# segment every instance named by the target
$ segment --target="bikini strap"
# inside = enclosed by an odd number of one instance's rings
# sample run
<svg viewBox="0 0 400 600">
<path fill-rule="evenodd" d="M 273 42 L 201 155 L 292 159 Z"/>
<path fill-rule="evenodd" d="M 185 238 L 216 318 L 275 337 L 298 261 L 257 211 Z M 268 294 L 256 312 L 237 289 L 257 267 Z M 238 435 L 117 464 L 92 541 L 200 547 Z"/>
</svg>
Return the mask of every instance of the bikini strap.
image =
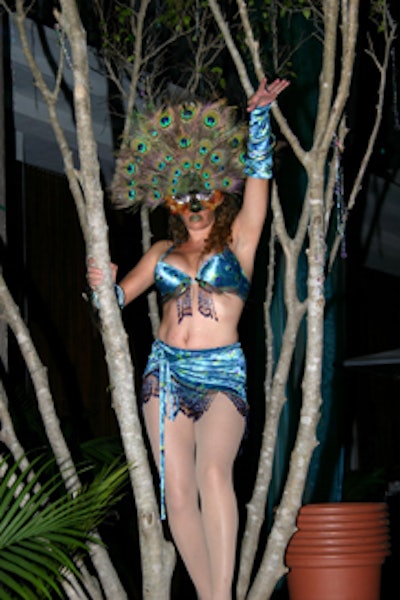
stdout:
<svg viewBox="0 0 400 600">
<path fill-rule="evenodd" d="M 175 244 L 171 244 L 171 246 L 160 256 L 159 261 L 163 261 L 175 248 Z"/>
</svg>

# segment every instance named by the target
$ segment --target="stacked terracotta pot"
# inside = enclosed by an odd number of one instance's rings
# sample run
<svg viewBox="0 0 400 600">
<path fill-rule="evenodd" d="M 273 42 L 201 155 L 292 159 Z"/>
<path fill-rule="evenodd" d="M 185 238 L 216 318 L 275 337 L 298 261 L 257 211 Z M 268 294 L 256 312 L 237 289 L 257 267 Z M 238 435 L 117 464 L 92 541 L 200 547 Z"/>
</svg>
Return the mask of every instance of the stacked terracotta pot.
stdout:
<svg viewBox="0 0 400 600">
<path fill-rule="evenodd" d="M 380 596 L 381 570 L 383 562 L 390 552 L 390 543 L 388 510 L 385 503 L 328 503 L 306 505 L 300 509 L 297 521 L 298 529 L 291 539 L 286 552 L 286 563 L 289 569 L 288 578 L 289 595 L 291 600 L 379 600 Z"/>
</svg>

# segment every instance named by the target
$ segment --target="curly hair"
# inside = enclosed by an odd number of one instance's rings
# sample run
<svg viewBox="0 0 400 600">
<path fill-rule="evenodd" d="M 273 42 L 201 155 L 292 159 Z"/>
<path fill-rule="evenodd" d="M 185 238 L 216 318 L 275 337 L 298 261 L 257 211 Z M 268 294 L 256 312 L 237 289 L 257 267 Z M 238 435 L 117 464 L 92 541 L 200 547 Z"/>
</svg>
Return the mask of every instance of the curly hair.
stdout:
<svg viewBox="0 0 400 600">
<path fill-rule="evenodd" d="M 215 210 L 215 218 L 213 226 L 205 243 L 204 254 L 212 252 L 221 252 L 231 241 L 231 230 L 232 224 L 239 210 L 238 201 L 232 195 L 224 194 L 224 200 Z M 180 215 L 174 214 L 169 214 L 169 230 L 172 240 L 175 245 L 185 242 L 188 238 L 188 231 Z"/>
</svg>

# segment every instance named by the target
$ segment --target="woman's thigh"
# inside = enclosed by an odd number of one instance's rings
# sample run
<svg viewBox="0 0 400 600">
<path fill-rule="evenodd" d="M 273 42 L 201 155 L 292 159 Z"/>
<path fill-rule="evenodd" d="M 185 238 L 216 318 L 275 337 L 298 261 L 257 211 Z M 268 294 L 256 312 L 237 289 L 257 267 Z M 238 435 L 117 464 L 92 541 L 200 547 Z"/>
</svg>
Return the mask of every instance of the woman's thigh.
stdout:
<svg viewBox="0 0 400 600">
<path fill-rule="evenodd" d="M 214 468 L 230 476 L 230 474 L 245 431 L 245 419 L 238 411 L 234 404 L 223 392 L 216 395 L 208 409 L 199 420 L 195 423 L 196 454 L 197 472 L 200 477 L 208 470 Z"/>
<path fill-rule="evenodd" d="M 176 416 L 174 420 L 167 418 L 164 419 L 164 441 L 165 463 L 165 478 L 167 494 L 169 489 L 174 488 L 178 493 L 178 489 L 184 490 L 187 486 L 192 486 L 195 479 L 195 437 L 193 420 L 180 412 Z M 144 420 L 152 451 L 157 468 L 159 469 L 160 459 L 160 439 L 159 416 L 159 401 L 157 397 L 153 397 L 143 405 L 143 410 Z"/>
</svg>

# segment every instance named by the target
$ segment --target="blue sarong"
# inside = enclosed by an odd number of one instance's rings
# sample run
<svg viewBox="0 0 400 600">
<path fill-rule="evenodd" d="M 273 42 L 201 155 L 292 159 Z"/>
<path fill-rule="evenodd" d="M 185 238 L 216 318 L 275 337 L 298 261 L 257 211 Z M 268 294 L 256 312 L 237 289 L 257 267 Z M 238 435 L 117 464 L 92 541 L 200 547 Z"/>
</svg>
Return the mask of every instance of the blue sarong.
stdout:
<svg viewBox="0 0 400 600">
<path fill-rule="evenodd" d="M 208 408 L 214 396 L 220 392 L 226 395 L 234 404 L 241 415 L 247 418 L 248 408 L 246 396 L 246 367 L 245 358 L 240 343 L 214 348 L 198 350 L 190 350 L 173 347 L 159 340 L 154 340 L 143 378 L 142 399 L 143 404 L 155 396 L 159 398 L 160 463 L 159 468 L 160 476 L 161 518 L 165 520 L 165 452 L 164 425 L 165 417 L 174 420 L 180 411 L 194 420 L 198 420 Z"/>
</svg>

